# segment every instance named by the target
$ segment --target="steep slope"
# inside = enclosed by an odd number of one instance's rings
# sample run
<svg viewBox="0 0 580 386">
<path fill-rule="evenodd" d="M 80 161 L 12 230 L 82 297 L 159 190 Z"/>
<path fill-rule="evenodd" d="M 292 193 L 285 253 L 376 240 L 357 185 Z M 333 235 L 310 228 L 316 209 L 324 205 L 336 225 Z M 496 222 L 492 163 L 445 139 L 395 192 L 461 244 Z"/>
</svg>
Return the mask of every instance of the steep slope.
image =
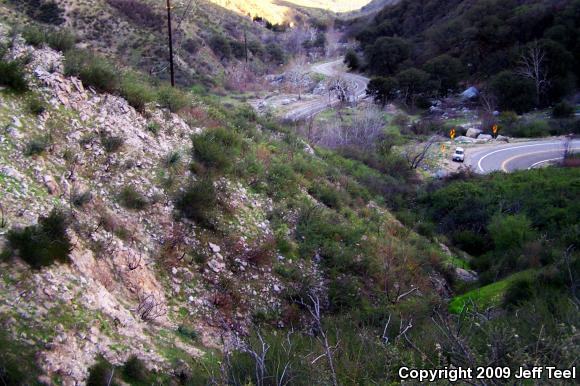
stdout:
<svg viewBox="0 0 580 386">
<path fill-rule="evenodd" d="M 12 366 L 24 360 L 31 368 L 26 375 L 48 383 L 77 384 L 98 373 L 92 366 L 99 358 L 119 368 L 125 363 L 143 362 L 149 375 L 164 385 L 179 377 L 222 384 L 237 371 L 231 364 L 238 352 L 247 350 L 246 338 L 259 329 L 279 331 L 309 330 L 313 322 L 303 302 L 314 296 L 326 311 L 354 310 L 363 306 L 370 312 L 384 312 L 383 290 L 395 298 L 387 307 L 399 307 L 409 297 L 411 307 L 440 301 L 441 278 L 429 261 L 446 258 L 438 248 L 401 226 L 385 209 L 373 202 L 374 196 L 357 180 L 383 181 L 378 173 L 329 152 L 314 151 L 301 140 L 258 118 L 247 107 L 231 111 L 191 94 L 179 115 L 150 104 L 140 113 L 120 97 L 101 93 L 63 74 L 63 55 L 48 48 L 32 49 L 18 35 L 11 37 L 7 27 L 2 25 L 0 43 L 6 49 L 2 63 L 19 63 L 31 91 L 23 94 L 9 85 L 0 92 L 0 166 L 1 241 L 0 322 L 2 326 L 0 364 L 3 376 L 16 377 Z M 46 247 L 43 240 L 57 236 L 44 228 L 50 223 L 60 225 L 71 244 L 60 264 L 40 259 Z M 316 368 L 300 359 L 287 367 L 291 374 L 324 383 L 328 372 L 312 373 Z M 127 364 L 116 376 L 127 376 Z M 319 350 L 318 342 L 309 340 L 313 350 Z M 345 354 L 357 347 L 344 346 Z M 61 242 L 52 238 L 48 245 Z"/>
<path fill-rule="evenodd" d="M 59 0 L 51 3 L 56 5 L 56 12 L 38 12 L 35 0 L 28 0 L 23 2 L 9 1 L 0 4 L 0 11 L 6 21 L 18 24 L 40 21 L 49 26 L 67 29 L 75 34 L 90 48 L 120 59 L 127 65 L 138 67 L 163 79 L 168 79 L 167 63 L 168 59 L 166 10 L 164 2 L 145 0 L 98 0 L 89 2 L 80 0 Z M 243 54 L 240 50 L 245 37 L 253 45 L 250 54 L 254 71 L 261 74 L 269 65 L 277 65 L 280 59 L 272 59 L 269 51 L 265 50 L 266 44 L 278 42 L 279 37 L 259 23 L 254 23 L 245 15 L 240 15 L 207 1 L 182 1 L 173 3 L 173 29 L 178 81 L 183 84 L 202 83 L 207 86 L 215 85 Z"/>
</svg>

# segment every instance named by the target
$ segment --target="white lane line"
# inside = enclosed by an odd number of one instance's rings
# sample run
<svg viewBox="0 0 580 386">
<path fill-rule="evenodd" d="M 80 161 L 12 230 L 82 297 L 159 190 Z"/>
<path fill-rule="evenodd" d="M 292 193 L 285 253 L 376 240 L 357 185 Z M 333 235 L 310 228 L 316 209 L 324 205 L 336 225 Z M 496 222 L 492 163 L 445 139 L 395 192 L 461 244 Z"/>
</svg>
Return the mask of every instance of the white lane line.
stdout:
<svg viewBox="0 0 580 386">
<path fill-rule="evenodd" d="M 558 157 L 558 158 L 549 159 L 540 161 L 533 164 L 527 169 L 530 170 L 541 164 L 549 162 L 558 160 L 562 160 L 562 157 Z"/>
<path fill-rule="evenodd" d="M 516 149 L 541 146 L 554 145 L 562 144 L 562 142 L 552 142 L 550 143 L 543 143 L 526 145 L 511 147 L 503 149 L 498 150 L 488 153 L 480 159 L 478 163 L 478 167 L 481 172 L 485 173 L 486 171 L 487 170 L 483 169 L 482 164 L 483 160 L 492 155 L 501 152 L 508 151 Z"/>
</svg>

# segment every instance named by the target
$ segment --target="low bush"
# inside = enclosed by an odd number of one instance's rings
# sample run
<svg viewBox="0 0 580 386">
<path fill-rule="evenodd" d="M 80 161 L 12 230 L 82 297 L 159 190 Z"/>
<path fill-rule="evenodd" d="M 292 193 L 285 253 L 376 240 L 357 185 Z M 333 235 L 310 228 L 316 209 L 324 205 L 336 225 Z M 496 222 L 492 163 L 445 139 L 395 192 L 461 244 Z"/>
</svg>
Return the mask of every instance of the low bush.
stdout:
<svg viewBox="0 0 580 386">
<path fill-rule="evenodd" d="M 550 127 L 547 121 L 541 120 L 521 120 L 517 122 L 517 123 L 510 127 L 508 127 L 504 130 L 504 134 L 516 137 L 542 137 L 550 135 Z"/>
<path fill-rule="evenodd" d="M 281 199 L 291 197 L 297 194 L 299 187 L 298 178 L 291 166 L 286 163 L 276 162 L 270 168 L 267 175 L 268 187 L 268 193 L 271 195 Z"/>
<path fill-rule="evenodd" d="M 69 217 L 63 212 L 55 209 L 46 217 L 41 216 L 38 220 L 38 224 L 29 226 L 22 229 L 13 229 L 8 232 L 7 237 L 9 250 L 14 254 L 15 253 L 26 262 L 34 269 L 39 269 L 57 262 L 68 262 L 70 253 L 72 249 L 72 245 L 67 233 L 67 229 L 69 225 Z"/>
<path fill-rule="evenodd" d="M 25 74 L 23 68 L 23 63 L 19 61 L 5 61 L 0 59 L 0 85 L 5 86 L 17 93 L 25 93 L 28 89 L 28 82 L 26 81 Z"/>
<path fill-rule="evenodd" d="M 30 94 L 26 99 L 26 103 L 27 109 L 31 114 L 36 115 L 40 115 L 46 111 L 47 107 L 46 103 L 37 95 L 33 94 Z"/>
<path fill-rule="evenodd" d="M 514 282 L 510 283 L 505 292 L 503 298 L 503 307 L 508 308 L 513 308 L 518 306 L 530 300 L 534 295 L 534 283 L 528 278 L 522 278 L 512 281 Z"/>
<path fill-rule="evenodd" d="M 99 91 L 104 92 L 115 93 L 119 88 L 120 81 L 119 72 L 112 64 L 102 57 L 92 52 L 84 50 L 68 50 L 65 55 L 65 74 L 68 76 L 76 76 L 81 79 L 85 86 L 89 86 L 93 87 Z"/>
<path fill-rule="evenodd" d="M 123 188 L 119 194 L 119 201 L 121 205 L 128 209 L 137 210 L 142 210 L 146 208 L 149 203 L 146 197 L 145 197 L 132 186 L 127 186 Z"/>
<path fill-rule="evenodd" d="M 230 170 L 234 162 L 236 157 L 240 154 L 242 141 L 239 135 L 233 131 L 222 128 L 205 131 L 203 134 L 192 137 L 193 149 L 193 156 L 195 160 L 203 165 L 203 167 L 212 171 L 219 171 L 226 172 Z"/>
<path fill-rule="evenodd" d="M 575 113 L 575 107 L 571 104 L 565 101 L 563 101 L 555 105 L 552 111 L 552 117 L 555 118 L 568 118 L 572 117 Z"/>
<path fill-rule="evenodd" d="M 146 384 L 150 380 L 151 376 L 150 372 L 146 367 L 143 361 L 135 355 L 131 355 L 125 363 L 123 367 L 123 374 L 125 379 L 131 382 L 131 384 Z"/>
<path fill-rule="evenodd" d="M 65 52 L 70 50 L 74 48 L 77 39 L 75 35 L 69 31 L 64 29 L 52 31 L 46 32 L 46 43 L 53 49 L 57 51 Z"/>
<path fill-rule="evenodd" d="M 217 200 L 215 188 L 211 179 L 203 179 L 192 184 L 179 194 L 175 201 L 175 206 L 183 216 L 198 223 L 203 226 L 211 228 L 213 225 L 212 216 L 218 202 Z"/>
<path fill-rule="evenodd" d="M 75 207 L 82 208 L 92 200 L 92 194 L 89 190 L 84 192 L 80 192 L 73 194 L 72 199 L 72 203 Z"/>
<path fill-rule="evenodd" d="M 188 339 L 193 341 L 197 340 L 199 335 L 197 331 L 194 329 L 188 326 L 184 325 L 179 325 L 177 330 L 178 334 Z"/>
<path fill-rule="evenodd" d="M 143 112 L 147 104 L 153 102 L 155 99 L 155 94 L 154 90 L 149 83 L 141 79 L 137 75 L 127 71 L 124 75 L 120 83 L 120 95 L 133 107 L 138 111 Z"/>
<path fill-rule="evenodd" d="M 120 150 L 124 143 L 124 139 L 119 136 L 115 136 L 105 132 L 101 132 L 100 138 L 101 144 L 107 153 L 114 153 Z"/>
<path fill-rule="evenodd" d="M 25 41 L 29 44 L 35 47 L 38 47 L 45 43 L 46 43 L 46 31 L 34 25 L 27 25 L 19 29 L 21 30 L 15 32 L 20 32 Z"/>
<path fill-rule="evenodd" d="M 101 357 L 97 361 L 94 365 L 89 368 L 89 375 L 86 381 L 86 386 L 108 386 L 119 385 L 114 378 L 114 368 L 108 361 Z"/>
<path fill-rule="evenodd" d="M 43 154 L 47 149 L 50 145 L 51 141 L 49 136 L 44 136 L 38 137 L 32 139 L 27 143 L 24 154 L 27 156 L 31 156 Z"/>
<path fill-rule="evenodd" d="M 172 87 L 168 85 L 164 85 L 159 88 L 157 92 L 157 100 L 162 108 L 166 108 L 175 113 L 189 106 L 191 102 L 189 95 L 178 88 Z"/>
</svg>

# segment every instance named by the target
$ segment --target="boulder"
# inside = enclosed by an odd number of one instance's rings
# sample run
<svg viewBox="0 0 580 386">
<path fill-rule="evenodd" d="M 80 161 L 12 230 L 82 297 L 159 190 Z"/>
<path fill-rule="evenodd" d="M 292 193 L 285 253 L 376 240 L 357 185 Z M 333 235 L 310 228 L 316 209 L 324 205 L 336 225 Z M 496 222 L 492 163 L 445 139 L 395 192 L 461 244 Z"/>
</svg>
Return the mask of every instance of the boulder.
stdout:
<svg viewBox="0 0 580 386">
<path fill-rule="evenodd" d="M 490 141 L 494 138 L 490 135 L 486 134 L 481 134 L 476 138 L 479 140 Z"/>
<path fill-rule="evenodd" d="M 479 92 L 477 88 L 472 86 L 465 90 L 461 95 L 463 98 L 468 99 L 473 99 L 478 97 L 479 96 Z"/>
<path fill-rule="evenodd" d="M 472 138 L 464 136 L 460 136 L 455 138 L 455 142 L 460 143 L 474 143 L 477 141 L 473 138 Z"/>
<path fill-rule="evenodd" d="M 219 253 L 221 250 L 220 246 L 217 245 L 210 242 L 209 244 L 208 242 L 209 248 L 212 253 Z"/>
<path fill-rule="evenodd" d="M 60 190 L 59 186 L 54 178 L 50 175 L 45 175 L 44 174 L 43 179 L 44 184 L 47 189 L 48 193 L 51 195 L 58 195 L 60 194 Z"/>
<path fill-rule="evenodd" d="M 482 130 L 474 128 L 469 128 L 467 131 L 466 136 L 472 138 L 477 138 L 482 132 Z"/>
<path fill-rule="evenodd" d="M 499 135 L 496 138 L 497 141 L 509 142 L 509 138 L 507 136 Z"/>
<path fill-rule="evenodd" d="M 209 268 L 213 270 L 216 273 L 218 273 L 222 272 L 225 268 L 225 263 L 221 262 L 216 259 L 213 259 L 208 262 L 208 264 Z"/>
<path fill-rule="evenodd" d="M 473 271 L 472 271 L 457 267 L 456 269 L 455 267 L 455 275 L 458 280 L 468 283 L 474 282 L 478 280 L 478 274 Z"/>
</svg>

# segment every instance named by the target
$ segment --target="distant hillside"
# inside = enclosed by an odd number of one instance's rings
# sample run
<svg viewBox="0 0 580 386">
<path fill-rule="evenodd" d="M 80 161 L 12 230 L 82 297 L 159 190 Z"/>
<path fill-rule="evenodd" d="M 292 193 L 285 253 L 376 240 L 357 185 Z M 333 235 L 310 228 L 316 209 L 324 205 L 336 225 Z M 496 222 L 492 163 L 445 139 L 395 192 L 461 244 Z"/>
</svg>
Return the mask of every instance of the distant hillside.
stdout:
<svg viewBox="0 0 580 386">
<path fill-rule="evenodd" d="M 413 73 L 418 78 L 430 77 L 432 82 L 428 91 L 445 94 L 451 88 L 455 88 L 460 81 L 490 84 L 499 101 L 500 107 L 522 111 L 556 102 L 575 91 L 580 73 L 580 0 L 405 0 L 395 5 L 386 7 L 372 17 L 360 17 L 347 24 L 348 33 L 359 40 L 363 48 L 367 70 L 375 75 L 393 76 L 412 67 L 425 72 Z M 526 55 L 531 55 L 533 48 L 538 48 L 542 58 L 541 67 L 544 79 L 516 75 L 522 73 Z"/>
<path fill-rule="evenodd" d="M 13 25 L 23 25 L 40 22 L 47 28 L 65 29 L 76 35 L 83 46 L 120 59 L 128 66 L 134 66 L 162 78 L 168 78 L 167 63 L 168 52 L 165 1 L 141 0 L 97 0 L 93 1 L 73 0 L 9 0 L 0 3 L 0 17 Z M 220 1 L 186 1 L 172 1 L 174 22 L 173 26 L 177 68 L 177 81 L 183 84 L 201 83 L 210 86 L 226 82 L 228 73 L 239 61 L 245 59 L 244 39 L 247 38 L 252 71 L 253 75 L 262 75 L 285 61 L 292 53 L 285 42 L 289 39 L 283 28 L 274 30 L 264 23 L 253 22 L 242 7 L 233 12 L 236 2 L 223 2 L 229 9 L 220 6 Z M 241 1 L 240 6 L 259 9 L 260 2 Z M 303 20 L 309 20 L 309 14 L 300 11 Z M 303 42 L 298 40 L 298 47 Z"/>
<path fill-rule="evenodd" d="M 223 7 L 241 14 L 262 17 L 273 23 L 295 22 L 295 16 L 301 18 L 319 10 L 324 10 L 334 12 L 347 12 L 359 9 L 368 4 L 370 0 L 289 0 L 285 1 L 269 0 L 209 0 L 212 2 Z"/>
</svg>

